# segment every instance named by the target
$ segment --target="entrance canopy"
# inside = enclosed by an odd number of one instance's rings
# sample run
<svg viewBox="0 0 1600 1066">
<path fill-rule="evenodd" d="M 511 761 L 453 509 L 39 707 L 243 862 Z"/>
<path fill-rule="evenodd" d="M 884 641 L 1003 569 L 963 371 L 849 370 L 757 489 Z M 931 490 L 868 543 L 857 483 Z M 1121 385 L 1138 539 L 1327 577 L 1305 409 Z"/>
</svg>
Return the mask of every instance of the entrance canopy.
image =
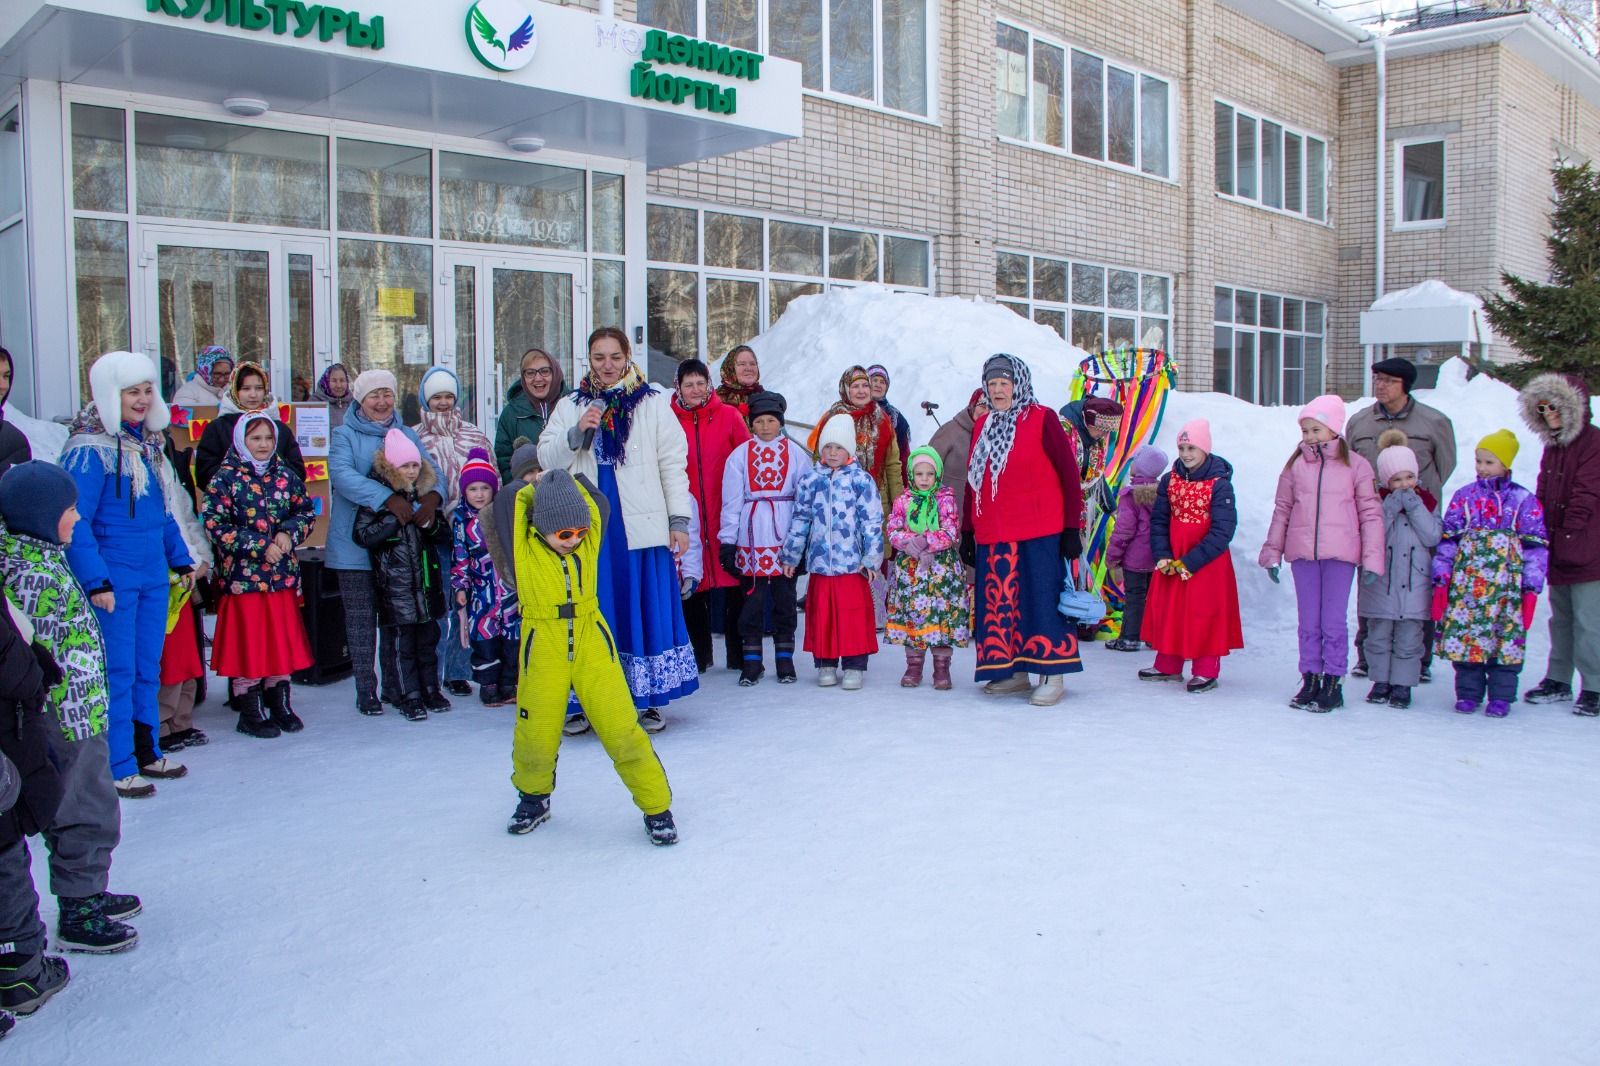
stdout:
<svg viewBox="0 0 1600 1066">
<path fill-rule="evenodd" d="M 1369 394 L 1371 370 L 1375 351 L 1394 345 L 1455 345 L 1463 355 L 1474 354 L 1481 356 L 1484 347 L 1492 343 L 1494 337 L 1483 309 L 1483 301 L 1476 295 L 1454 289 L 1441 280 L 1430 279 L 1409 288 L 1389 293 L 1377 299 L 1360 317 L 1360 341 L 1367 353 L 1364 387 Z"/>
<path fill-rule="evenodd" d="M 359 10 L 289 0 L 7 0 L 0 4 L 0 78 L 28 78 L 216 103 L 240 97 L 261 100 L 273 113 L 312 116 L 507 142 L 540 137 L 549 148 L 642 162 L 650 169 L 687 163 L 802 135 L 800 64 L 686 40 L 648 40 L 649 28 L 571 8 L 524 0 L 359 0 Z"/>
</svg>

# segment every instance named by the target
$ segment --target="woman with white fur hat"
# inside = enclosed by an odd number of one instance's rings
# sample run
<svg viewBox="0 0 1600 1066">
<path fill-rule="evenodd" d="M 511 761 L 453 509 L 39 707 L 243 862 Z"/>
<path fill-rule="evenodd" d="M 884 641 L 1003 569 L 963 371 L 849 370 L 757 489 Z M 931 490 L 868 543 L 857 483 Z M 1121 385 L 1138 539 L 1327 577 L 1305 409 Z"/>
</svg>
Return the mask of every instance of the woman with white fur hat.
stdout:
<svg viewBox="0 0 1600 1066">
<path fill-rule="evenodd" d="M 159 394 L 157 366 L 144 354 L 120 351 L 102 355 L 90 369 L 91 403 L 74 419 L 61 462 L 77 483 L 79 519 L 67 555 L 72 570 L 90 596 L 105 639 L 110 700 L 108 738 L 112 772 L 119 794 L 128 799 L 152 795 L 156 789 L 142 774 L 135 748 L 135 729 L 148 731 L 153 771 L 163 777 L 181 777 L 185 768 L 162 756 L 158 746 L 160 665 L 168 612 L 169 570 L 177 573 L 182 584 L 192 584 L 193 562 L 173 512 L 175 495 L 182 490 L 173 469 L 162 453 L 163 435 L 171 416 Z"/>
</svg>

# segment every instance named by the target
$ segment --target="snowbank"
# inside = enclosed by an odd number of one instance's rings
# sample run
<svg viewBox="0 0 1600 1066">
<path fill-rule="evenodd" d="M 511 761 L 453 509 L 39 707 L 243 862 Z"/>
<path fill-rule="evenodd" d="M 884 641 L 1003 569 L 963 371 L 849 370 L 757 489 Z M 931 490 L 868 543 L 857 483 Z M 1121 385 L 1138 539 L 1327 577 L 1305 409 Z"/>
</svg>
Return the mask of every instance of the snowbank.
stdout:
<svg viewBox="0 0 1600 1066">
<path fill-rule="evenodd" d="M 929 399 L 939 405 L 937 415 L 942 422 L 960 411 L 980 381 L 983 361 L 996 352 L 1009 352 L 1029 363 L 1038 398 L 1054 407 L 1066 403 L 1072 375 L 1087 353 L 1067 343 L 1050 328 L 1024 319 L 1000 305 L 957 298 L 891 292 L 880 286 L 865 286 L 796 299 L 772 328 L 750 342 L 761 363 L 763 384 L 786 395 L 791 420 L 812 424 L 838 397 L 838 377 L 848 365 L 882 363 L 893 375 L 888 399 L 907 416 L 914 446 L 925 443 L 938 426 L 918 405 Z"/>
<path fill-rule="evenodd" d="M 1387 310 L 1404 310 L 1450 306 L 1464 307 L 1479 311 L 1483 306 L 1483 300 L 1477 295 L 1457 290 L 1439 279 L 1430 279 L 1408 288 L 1387 293 L 1373 302 L 1369 309 L 1374 311 Z"/>
<path fill-rule="evenodd" d="M 68 438 L 67 428 L 61 424 L 39 420 L 17 411 L 7 410 L 3 419 L 19 428 L 28 440 L 35 459 L 57 463 Z"/>
</svg>

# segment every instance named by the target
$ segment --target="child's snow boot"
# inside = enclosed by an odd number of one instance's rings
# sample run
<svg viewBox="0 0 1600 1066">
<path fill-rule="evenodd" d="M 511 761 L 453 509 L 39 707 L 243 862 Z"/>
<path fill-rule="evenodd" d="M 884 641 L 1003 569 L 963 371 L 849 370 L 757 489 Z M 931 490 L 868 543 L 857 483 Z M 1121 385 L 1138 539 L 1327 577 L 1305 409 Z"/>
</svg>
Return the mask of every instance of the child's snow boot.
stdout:
<svg viewBox="0 0 1600 1066">
<path fill-rule="evenodd" d="M 479 686 L 478 693 L 481 704 L 486 707 L 500 706 L 500 696 L 498 686 L 493 684 L 483 684 Z"/>
<path fill-rule="evenodd" d="M 1105 649 L 1120 652 L 1136 652 L 1141 650 L 1141 643 L 1137 640 L 1131 640 L 1123 637 L 1119 637 L 1105 643 Z"/>
<path fill-rule="evenodd" d="M 1321 684 L 1312 703 L 1307 705 L 1306 710 L 1326 713 L 1344 705 L 1342 690 L 1342 677 L 1324 673 L 1321 677 Z"/>
<path fill-rule="evenodd" d="M 1522 700 L 1531 705 L 1561 703 L 1572 699 L 1573 695 L 1571 685 L 1546 679 L 1522 695 Z"/>
<path fill-rule="evenodd" d="M 111 954 L 131 948 L 138 942 L 138 932 L 122 922 L 109 919 L 103 912 L 99 895 L 79 898 L 58 897 L 58 920 L 55 943 L 58 948 L 68 951 L 96 954 Z"/>
<path fill-rule="evenodd" d="M 650 841 L 654 846 L 668 846 L 676 844 L 678 840 L 677 830 L 670 810 L 654 815 L 644 815 L 644 821 Z"/>
<path fill-rule="evenodd" d="M 1501 718 L 1506 717 L 1509 713 L 1510 706 L 1508 701 L 1502 700 L 1489 700 L 1485 710 L 1486 717 Z"/>
<path fill-rule="evenodd" d="M 434 713 L 443 713 L 452 710 L 452 704 L 436 684 L 424 686 L 421 700 L 423 707 L 428 711 Z"/>
<path fill-rule="evenodd" d="M 1180 673 L 1167 673 L 1156 667 L 1142 668 L 1138 673 L 1138 679 L 1143 681 L 1175 683 L 1183 682 L 1185 677 Z"/>
<path fill-rule="evenodd" d="M 30 1016 L 70 981 L 70 970 L 65 959 L 58 956 L 9 953 L 0 955 L 0 1009 L 12 1011 L 19 1015 Z"/>
<path fill-rule="evenodd" d="M 1390 687 L 1387 703 L 1391 708 L 1406 709 L 1411 706 L 1411 690 L 1409 686 L 1396 685 Z"/>
<path fill-rule="evenodd" d="M 12 1030 L 16 1023 L 15 1016 L 8 1011 L 0 1010 L 0 1038 L 2 1038 Z"/>
<path fill-rule="evenodd" d="M 1357 660 L 1351 670 L 1351 675 L 1360 678 L 1366 678 L 1369 674 L 1369 667 L 1364 654 L 1358 656 Z"/>
<path fill-rule="evenodd" d="M 363 715 L 372 717 L 381 716 L 385 713 L 383 702 L 377 696 L 369 695 L 358 695 L 358 712 Z"/>
<path fill-rule="evenodd" d="M 1462 699 L 1458 699 L 1455 703 L 1454 708 L 1455 712 L 1461 714 L 1472 714 L 1476 713 L 1478 706 L 1478 702 L 1474 700 Z"/>
<path fill-rule="evenodd" d="M 840 680 L 838 668 L 829 666 L 831 667 L 820 667 L 818 671 L 818 677 L 817 682 L 820 687 L 833 687 L 838 685 Z"/>
<path fill-rule="evenodd" d="M 528 794 L 519 792 L 519 802 L 507 826 L 507 832 L 514 835 L 526 834 L 550 818 L 549 794 Z"/>
<path fill-rule="evenodd" d="M 1384 683 L 1375 683 L 1371 687 L 1365 699 L 1367 703 L 1378 704 L 1387 703 L 1394 687 Z"/>
<path fill-rule="evenodd" d="M 758 683 L 764 673 L 763 656 L 761 645 L 745 646 L 742 651 L 742 661 L 739 683 L 741 687 L 752 687 Z"/>
<path fill-rule="evenodd" d="M 263 703 L 269 714 L 271 723 L 285 733 L 295 733 L 304 730 L 304 722 L 294 713 L 290 700 L 290 683 L 283 682 L 266 689 L 263 698 Z"/>
<path fill-rule="evenodd" d="M 917 688 L 922 682 L 927 650 L 914 648 L 908 646 L 905 650 L 906 668 L 900 682 L 901 686 L 905 688 Z"/>
<path fill-rule="evenodd" d="M 238 732 L 257 738 L 275 738 L 280 736 L 281 729 L 270 720 L 265 709 L 262 688 L 258 685 L 242 693 L 234 695 L 234 704 L 239 713 L 239 720 L 236 727 Z"/>
<path fill-rule="evenodd" d="M 106 918 L 113 921 L 124 922 L 142 912 L 142 903 L 138 896 L 130 894 L 122 894 L 107 892 L 102 892 L 95 897 L 100 913 Z"/>
<path fill-rule="evenodd" d="M 951 670 L 952 650 L 946 647 L 933 649 L 933 688 L 937 691 L 946 691 L 952 688 Z"/>
<path fill-rule="evenodd" d="M 416 721 L 427 720 L 428 712 L 419 696 L 415 695 L 408 695 L 400 699 L 398 706 L 401 715 L 408 721 Z"/>
<path fill-rule="evenodd" d="M 797 675 L 793 659 L 795 646 L 791 643 L 781 643 L 776 645 L 775 654 L 777 681 L 781 684 L 791 684 L 797 682 Z"/>
<path fill-rule="evenodd" d="M 562 731 L 565 736 L 576 736 L 589 732 L 591 726 L 585 714 L 581 712 L 576 714 L 568 716 L 564 722 Z"/>
<path fill-rule="evenodd" d="M 1052 706 L 1060 702 L 1064 694 L 1064 678 L 1060 675 L 1049 675 L 1041 678 L 1040 684 L 1033 688 L 1029 701 L 1030 705 L 1042 707 Z"/>
<path fill-rule="evenodd" d="M 1296 709 L 1309 709 L 1308 705 L 1316 696 L 1319 685 L 1319 674 L 1309 673 L 1302 673 L 1302 686 L 1288 703 L 1290 707 Z"/>
<path fill-rule="evenodd" d="M 844 669 L 842 675 L 840 687 L 845 691 L 856 691 L 863 688 L 865 671 L 857 669 Z"/>
<path fill-rule="evenodd" d="M 1192 694 L 1204 693 L 1215 690 L 1219 683 L 1217 678 L 1208 678 L 1197 675 L 1190 678 L 1186 685 L 1186 691 Z"/>
<path fill-rule="evenodd" d="M 472 688 L 470 683 L 463 679 L 453 679 L 445 682 L 445 690 L 451 694 L 458 697 L 468 697 L 472 695 Z"/>
<path fill-rule="evenodd" d="M 1600 692 L 1591 692 L 1585 691 L 1578 697 L 1572 713 L 1579 716 L 1591 717 L 1600 716 Z"/>
</svg>

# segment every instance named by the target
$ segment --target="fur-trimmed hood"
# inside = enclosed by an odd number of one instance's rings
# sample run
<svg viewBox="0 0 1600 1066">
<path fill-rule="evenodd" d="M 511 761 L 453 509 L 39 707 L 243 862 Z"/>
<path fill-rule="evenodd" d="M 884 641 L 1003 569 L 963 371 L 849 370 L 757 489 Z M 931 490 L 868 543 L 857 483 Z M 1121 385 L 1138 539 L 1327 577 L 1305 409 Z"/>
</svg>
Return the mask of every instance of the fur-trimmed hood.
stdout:
<svg viewBox="0 0 1600 1066">
<path fill-rule="evenodd" d="M 1520 392 L 1518 400 L 1520 412 L 1525 422 L 1546 447 L 1570 445 L 1590 423 L 1592 415 L 1588 391 L 1580 379 L 1574 376 L 1555 373 L 1546 373 L 1533 378 Z M 1561 413 L 1562 425 L 1561 430 L 1551 430 L 1537 410 L 1539 403 L 1551 404 Z"/>
<path fill-rule="evenodd" d="M 411 479 L 406 478 L 396 466 L 388 461 L 381 447 L 373 456 L 370 477 L 403 494 L 414 492 L 419 497 L 436 489 L 438 479 L 431 464 L 424 459 L 421 464 L 421 470 L 414 483 Z"/>
<path fill-rule="evenodd" d="M 1147 508 L 1153 506 L 1159 492 L 1159 481 L 1152 480 L 1148 482 L 1129 486 L 1129 490 L 1136 505 Z"/>
</svg>

